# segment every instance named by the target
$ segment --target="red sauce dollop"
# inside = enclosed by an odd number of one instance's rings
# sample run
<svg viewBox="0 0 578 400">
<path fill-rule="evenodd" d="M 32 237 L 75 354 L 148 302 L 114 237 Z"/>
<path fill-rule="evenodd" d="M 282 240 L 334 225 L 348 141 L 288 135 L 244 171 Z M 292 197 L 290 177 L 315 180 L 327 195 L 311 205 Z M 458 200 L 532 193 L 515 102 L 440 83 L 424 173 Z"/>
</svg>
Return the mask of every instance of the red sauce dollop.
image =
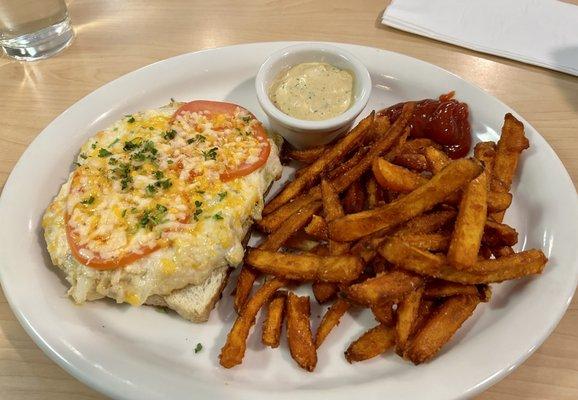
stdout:
<svg viewBox="0 0 578 400">
<path fill-rule="evenodd" d="M 454 91 L 440 96 L 438 100 L 430 99 L 425 99 L 417 102 L 415 112 L 409 123 L 410 129 L 410 137 L 417 138 L 429 138 L 442 145 L 444 151 L 450 157 L 454 159 L 463 157 L 469 153 L 471 145 L 471 129 L 469 121 L 469 109 L 467 104 L 453 99 Z M 404 103 L 399 103 L 379 112 L 378 115 L 386 115 L 392 124 L 401 114 Z"/>
</svg>

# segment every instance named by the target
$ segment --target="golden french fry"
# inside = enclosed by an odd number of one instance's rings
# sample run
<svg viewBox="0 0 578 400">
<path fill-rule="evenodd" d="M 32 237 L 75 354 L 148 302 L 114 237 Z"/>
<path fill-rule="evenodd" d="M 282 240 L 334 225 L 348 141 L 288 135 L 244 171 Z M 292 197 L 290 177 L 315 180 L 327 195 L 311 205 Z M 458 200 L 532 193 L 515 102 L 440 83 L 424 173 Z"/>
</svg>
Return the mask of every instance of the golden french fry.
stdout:
<svg viewBox="0 0 578 400">
<path fill-rule="evenodd" d="M 433 314 L 427 321 L 423 327 L 415 336 L 409 344 L 403 356 L 410 360 L 415 364 L 419 364 L 432 358 L 440 350 L 443 345 L 447 343 L 464 322 L 471 316 L 480 301 L 477 296 L 467 296 L 459 295 L 447 299 Z"/>
<path fill-rule="evenodd" d="M 488 212 L 492 212 L 491 213 L 503 211 L 505 210 L 511 205 L 513 196 L 509 192 L 504 192 L 488 191 Z"/>
<path fill-rule="evenodd" d="M 380 324 L 366 332 L 349 346 L 345 353 L 346 360 L 350 363 L 366 360 L 378 356 L 394 346 L 395 342 L 395 338 L 394 329 Z"/>
<path fill-rule="evenodd" d="M 287 152 L 287 156 L 291 159 L 309 164 L 314 162 L 327 150 L 327 146 L 320 146 L 302 150 L 292 149 Z"/>
<path fill-rule="evenodd" d="M 396 314 L 397 316 L 395 328 L 396 338 L 396 352 L 399 354 L 403 354 L 410 336 L 413 331 L 418 314 L 421 301 L 424 291 L 423 286 L 408 294 L 398 305 Z"/>
<path fill-rule="evenodd" d="M 522 123 L 515 118 L 512 114 L 508 113 L 505 117 L 500 138 L 496 147 L 496 151 L 492 173 L 492 178 L 491 187 L 493 191 L 504 192 L 509 192 L 517 167 L 521 152 L 529 147 L 529 142 L 524 133 L 524 127 Z M 490 214 L 496 222 L 502 222 L 504 214 L 504 212 Z"/>
<path fill-rule="evenodd" d="M 477 285 L 478 293 L 479 297 L 482 302 L 488 302 L 491 300 L 492 294 L 492 290 L 490 286 L 486 284 L 482 285 Z"/>
<path fill-rule="evenodd" d="M 249 249 L 246 256 L 246 262 L 259 271 L 293 280 L 302 280 L 333 282 L 347 282 L 352 281 L 360 275 L 363 269 L 363 264 L 360 258 L 351 255 L 331 256 L 319 256 L 312 254 L 297 254 L 281 253 L 258 249 Z"/>
<path fill-rule="evenodd" d="M 366 134 L 371 131 L 374 117 L 373 111 L 369 116 L 363 119 L 353 130 L 325 152 L 314 162 L 308 167 L 306 172 L 285 186 L 283 190 L 273 199 L 267 204 L 263 210 L 263 214 L 266 215 L 274 211 L 292 199 L 296 197 L 315 182 L 319 177 L 328 167 L 337 163 L 353 149 L 360 144 Z"/>
<path fill-rule="evenodd" d="M 369 147 L 360 147 L 349 159 L 342 163 L 341 163 L 334 168 L 329 171 L 325 174 L 325 179 L 332 181 L 338 177 L 345 173 L 351 169 L 359 163 L 369 151 Z"/>
<path fill-rule="evenodd" d="M 331 184 L 327 180 L 323 179 L 321 182 L 321 189 L 323 205 L 327 221 L 331 221 L 344 215 L 345 214 L 337 193 Z"/>
<path fill-rule="evenodd" d="M 319 256 L 329 256 L 330 254 L 328 246 L 325 244 L 321 244 L 317 246 L 310 252 L 313 254 Z"/>
<path fill-rule="evenodd" d="M 401 154 L 418 154 L 423 155 L 427 147 L 433 147 L 441 150 L 441 145 L 428 138 L 415 138 L 417 139 L 408 140 L 404 145 L 401 150 Z"/>
<path fill-rule="evenodd" d="M 414 323 L 414 327 L 409 339 L 408 338 L 408 342 L 412 340 L 418 331 L 419 332 L 429 318 L 432 314 L 436 307 L 436 303 L 433 299 L 429 299 L 422 295 L 422 300 L 421 300 L 416 319 Z"/>
<path fill-rule="evenodd" d="M 259 275 L 258 271 L 256 271 L 247 265 L 243 265 L 239 273 L 236 284 L 234 295 L 234 308 L 238 314 L 242 310 L 249 297 L 253 287 L 255 281 Z"/>
<path fill-rule="evenodd" d="M 323 206 L 326 216 L 326 221 L 328 222 L 345 215 L 343 208 L 341 204 L 337 193 L 329 182 L 323 179 L 321 182 L 321 189 Z M 331 256 L 332 255 L 339 255 L 347 253 L 350 247 L 348 243 L 336 242 L 330 239 L 328 243 Z"/>
<path fill-rule="evenodd" d="M 333 328 L 339 324 L 340 319 L 343 315 L 349 309 L 350 305 L 348 301 L 342 298 L 338 298 L 333 305 L 331 305 L 324 315 L 320 324 L 317 330 L 315 340 L 315 345 L 318 349 Z"/>
<path fill-rule="evenodd" d="M 328 236 L 327 224 L 324 218 L 317 215 L 313 215 L 311 221 L 305 226 L 304 231 L 311 236 L 315 237 L 317 239 L 322 240 L 326 240 Z"/>
<path fill-rule="evenodd" d="M 448 248 L 450 243 L 450 239 L 449 235 L 441 233 L 430 233 L 428 234 L 415 234 L 395 235 L 402 238 L 403 238 L 404 242 L 412 246 L 425 250 L 435 252 L 446 251 Z M 373 247 L 377 248 L 382 241 L 376 241 L 372 243 Z"/>
<path fill-rule="evenodd" d="M 457 215 L 456 211 L 452 210 L 443 210 L 421 215 L 410 220 L 398 229 L 394 234 L 394 236 L 404 236 L 410 234 L 426 234 L 435 232 L 455 219 Z"/>
<path fill-rule="evenodd" d="M 365 192 L 361 183 L 360 180 L 354 182 L 346 189 L 345 194 L 343 201 L 343 207 L 346 214 L 354 213 L 362 211 L 365 207 Z"/>
<path fill-rule="evenodd" d="M 393 308 L 393 302 L 385 302 L 385 303 L 373 305 L 370 308 L 376 320 L 382 325 L 390 327 L 394 325 L 394 320 L 395 320 Z"/>
<path fill-rule="evenodd" d="M 422 154 L 403 153 L 403 152 L 395 157 L 393 161 L 394 164 L 416 171 L 420 172 L 427 171 L 429 168 L 426 157 Z"/>
<path fill-rule="evenodd" d="M 393 238 L 384 242 L 379 249 L 379 253 L 387 260 L 398 267 L 418 274 L 464 284 L 480 284 L 495 283 L 507 280 L 516 279 L 529 275 L 541 273 L 547 261 L 545 255 L 539 250 L 528 250 L 498 259 L 484 260 L 479 261 L 475 266 L 466 271 L 456 269 L 448 265 L 447 261 L 445 256 L 433 254 L 408 245 L 398 238 Z"/>
<path fill-rule="evenodd" d="M 274 293 L 275 294 L 269 304 L 268 308 L 267 317 L 263 323 L 262 342 L 265 345 L 274 348 L 279 346 L 283 320 L 285 315 L 286 301 L 287 294 L 283 291 Z"/>
<path fill-rule="evenodd" d="M 310 193 L 298 197 L 289 202 L 275 212 L 263 217 L 260 221 L 256 222 L 259 229 L 266 233 L 272 232 L 279 228 L 284 223 L 294 214 L 299 211 L 303 212 L 308 205 L 320 199 L 320 196 L 316 197 Z M 313 211 L 309 217 L 310 217 L 317 211 Z"/>
<path fill-rule="evenodd" d="M 286 281 L 276 278 L 265 283 L 245 305 L 242 309 L 227 337 L 227 341 L 223 347 L 219 356 L 221 365 L 226 368 L 231 368 L 241 363 L 243 359 L 246 348 L 246 341 L 251 328 L 254 324 L 256 315 L 261 308 L 273 295 L 277 290 L 286 285 Z"/>
<path fill-rule="evenodd" d="M 345 289 L 346 296 L 357 303 L 368 306 L 382 304 L 388 301 L 393 301 L 401 299 L 404 296 L 422 286 L 423 282 L 422 278 L 416 275 L 399 270 L 389 272 L 381 273 L 360 283 L 354 284 Z"/>
<path fill-rule="evenodd" d="M 425 149 L 424 154 L 426 158 L 430 171 L 435 174 L 439 172 L 448 165 L 451 161 L 449 157 L 445 153 L 439 149 L 434 147 L 429 147 Z"/>
<path fill-rule="evenodd" d="M 322 203 L 320 201 L 316 201 L 309 204 L 296 212 L 275 231 L 269 235 L 267 237 L 259 246 L 259 249 L 276 251 L 295 233 L 300 229 L 306 225 L 310 218 L 310 214 L 317 212 L 322 207 Z"/>
<path fill-rule="evenodd" d="M 284 247 L 298 250 L 308 252 L 312 251 L 320 245 L 319 241 L 318 241 L 306 234 L 302 231 L 298 231 L 293 235 L 285 242 Z"/>
<path fill-rule="evenodd" d="M 482 240 L 485 245 L 491 248 L 495 248 L 503 246 L 512 246 L 516 244 L 518 240 L 518 235 L 517 231 L 513 228 L 505 224 L 499 223 L 489 220 L 487 220 L 485 224 L 484 233 Z"/>
<path fill-rule="evenodd" d="M 394 159 L 401 154 L 402 149 L 405 144 L 410 133 L 410 128 L 406 127 L 398 139 L 394 146 L 385 153 L 383 157 L 386 161 L 390 162 Z"/>
<path fill-rule="evenodd" d="M 377 182 L 373 176 L 370 176 L 366 183 L 366 187 L 367 201 L 368 209 L 373 209 L 380 205 L 383 205 L 383 192 L 377 183 Z"/>
<path fill-rule="evenodd" d="M 466 285 L 458 283 L 445 281 L 441 280 L 433 280 L 427 282 L 424 295 L 429 298 L 438 298 L 449 297 L 457 295 L 466 295 L 475 296 L 479 295 L 478 288 L 474 285 Z"/>
<path fill-rule="evenodd" d="M 306 296 L 300 297 L 290 292 L 288 296 L 287 307 L 287 335 L 290 352 L 293 358 L 300 367 L 310 372 L 313 371 L 317 363 L 317 358 L 316 349 L 313 340 L 310 324 L 310 308 L 309 297 Z"/>
<path fill-rule="evenodd" d="M 373 174 L 378 183 L 384 188 L 390 190 L 398 192 L 406 193 L 410 192 L 427 183 L 427 179 L 418 174 L 400 166 L 391 163 L 381 158 L 378 158 L 373 161 L 372 168 Z"/>
<path fill-rule="evenodd" d="M 474 148 L 474 156 L 484 164 L 485 170 L 487 174 L 487 180 L 488 190 L 491 190 L 492 173 L 494 162 L 496 150 L 496 145 L 493 141 L 479 142 Z"/>
<path fill-rule="evenodd" d="M 457 218 L 448 251 L 447 258 L 449 263 L 458 269 L 466 269 L 470 268 L 476 264 L 486 221 L 487 215 L 487 177 L 484 171 L 479 176 L 468 184 L 462 195 Z"/>
<path fill-rule="evenodd" d="M 499 258 L 507 257 L 512 255 L 515 254 L 514 250 L 509 246 L 499 246 L 501 247 L 490 248 L 491 251 L 494 256 L 494 257 Z"/>
<path fill-rule="evenodd" d="M 380 139 L 384 135 L 386 134 L 390 127 L 390 123 L 389 119 L 385 116 L 376 115 L 374 121 L 372 133 L 366 137 L 365 143 L 368 144 L 375 141 Z"/>
<path fill-rule="evenodd" d="M 338 288 L 335 283 L 323 282 L 313 282 L 312 286 L 312 290 L 315 298 L 320 305 L 328 301 L 334 299 L 338 292 Z"/>
<path fill-rule="evenodd" d="M 479 161 L 471 159 L 460 159 L 452 162 L 429 181 L 405 196 L 394 202 L 379 208 L 345 216 L 329 223 L 330 236 L 333 240 L 342 241 L 352 241 L 381 230 L 395 227 L 429 210 L 476 177 L 482 172 L 482 167 Z"/>
</svg>

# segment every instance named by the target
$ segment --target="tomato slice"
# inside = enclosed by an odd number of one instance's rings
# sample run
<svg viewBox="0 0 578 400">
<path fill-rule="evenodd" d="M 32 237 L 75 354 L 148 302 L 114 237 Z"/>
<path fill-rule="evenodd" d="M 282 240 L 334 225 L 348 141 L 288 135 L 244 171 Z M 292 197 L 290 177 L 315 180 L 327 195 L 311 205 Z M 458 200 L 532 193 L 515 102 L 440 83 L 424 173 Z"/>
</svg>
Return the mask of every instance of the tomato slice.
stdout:
<svg viewBox="0 0 578 400">
<path fill-rule="evenodd" d="M 224 172 L 220 174 L 220 179 L 224 182 L 232 180 L 248 175 L 265 164 L 270 154 L 271 148 L 267 135 L 261 123 L 259 121 L 253 128 L 255 138 L 261 143 L 265 143 L 260 153 L 256 162 L 252 163 L 244 163 L 233 169 Z M 173 116 L 173 120 L 180 114 L 186 112 L 208 112 L 208 116 L 222 114 L 233 116 L 238 109 L 249 114 L 252 118 L 256 119 L 254 115 L 243 107 L 232 103 L 212 101 L 202 100 L 196 100 L 183 105 L 177 110 Z"/>
<path fill-rule="evenodd" d="M 93 257 L 88 257 L 81 252 L 85 247 L 78 244 L 78 240 L 73 230 L 70 226 L 69 222 L 68 213 L 65 217 L 66 227 L 66 233 L 67 241 L 72 253 L 73 257 L 82 264 L 98 270 L 107 270 L 119 268 L 129 264 L 159 249 L 161 247 L 157 245 L 150 247 L 142 247 L 139 252 L 129 252 L 119 257 L 111 259 L 103 259 L 97 252 Z"/>
</svg>

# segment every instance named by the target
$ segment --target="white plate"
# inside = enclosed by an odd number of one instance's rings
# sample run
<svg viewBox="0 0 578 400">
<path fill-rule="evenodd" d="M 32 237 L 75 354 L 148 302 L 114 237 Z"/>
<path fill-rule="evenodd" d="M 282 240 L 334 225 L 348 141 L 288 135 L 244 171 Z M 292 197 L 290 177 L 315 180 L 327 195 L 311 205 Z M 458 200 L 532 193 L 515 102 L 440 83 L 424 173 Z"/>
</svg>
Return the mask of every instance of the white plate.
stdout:
<svg viewBox="0 0 578 400">
<path fill-rule="evenodd" d="M 236 46 L 187 54 L 159 62 L 115 80 L 82 99 L 53 121 L 26 150 L 7 181 L 0 203 L 0 269 L 3 288 L 13 310 L 27 332 L 51 358 L 83 382 L 112 397 L 124 399 L 239 398 L 320 398 L 348 399 L 354 397 L 406 399 L 457 399 L 474 395 L 505 376 L 528 357 L 553 330 L 571 300 L 578 275 L 577 231 L 578 213 L 576 192 L 560 160 L 540 135 L 524 121 L 532 148 L 524 153 L 514 189 L 515 199 L 506 219 L 521 233 L 518 249 L 540 247 L 550 259 L 546 272 L 540 277 L 497 285 L 490 305 L 481 305 L 448 346 L 430 363 L 416 367 L 391 354 L 354 365 L 347 364 L 342 354 L 348 343 L 373 323 L 368 315 L 346 316 L 320 349 L 318 366 L 314 374 L 301 371 L 291 359 L 285 342 L 276 350 L 264 349 L 260 342 L 260 318 L 250 338 L 243 365 L 230 370 L 219 368 L 217 356 L 234 318 L 228 288 L 207 324 L 197 325 L 147 307 L 133 308 L 100 301 L 76 307 L 64 296 L 67 286 L 50 265 L 40 227 L 42 213 L 67 176 L 77 151 L 86 138 L 128 113 L 165 104 L 170 99 L 222 99 L 244 105 L 263 120 L 254 91 L 254 75 L 268 54 L 292 43 L 263 43 Z M 340 44 L 364 62 L 372 76 L 374 88 L 367 111 L 403 100 L 433 97 L 454 89 L 458 98 L 470 104 L 474 134 L 479 140 L 496 139 L 505 113 L 514 111 L 483 91 L 444 70 L 406 56 L 372 48 Z M 313 305 L 312 318 L 316 327 L 320 310 Z M 204 349 L 195 355 L 194 348 L 200 341 Z"/>
</svg>

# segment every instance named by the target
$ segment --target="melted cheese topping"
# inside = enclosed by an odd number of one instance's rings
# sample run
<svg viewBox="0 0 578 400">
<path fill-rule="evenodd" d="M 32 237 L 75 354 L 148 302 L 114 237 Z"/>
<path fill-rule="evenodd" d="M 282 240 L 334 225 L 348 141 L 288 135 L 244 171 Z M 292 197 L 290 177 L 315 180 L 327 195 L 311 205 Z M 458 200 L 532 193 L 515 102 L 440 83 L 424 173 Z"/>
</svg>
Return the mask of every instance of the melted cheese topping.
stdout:
<svg viewBox="0 0 578 400">
<path fill-rule="evenodd" d="M 277 145 L 270 138 L 271 152 L 265 165 L 246 176 L 222 183 L 218 176 L 220 167 L 202 157 L 192 161 L 178 153 L 188 151 L 193 158 L 208 147 L 189 148 L 202 145 L 198 140 L 192 143 L 185 142 L 198 134 L 175 126 L 175 133 L 167 134 L 171 117 L 180 104 L 173 103 L 165 107 L 128 116 L 88 140 L 82 147 L 77 161 L 79 166 L 70 176 L 46 211 L 43 220 L 44 234 L 52 262 L 63 271 L 71 286 L 68 294 L 78 303 L 107 296 L 137 306 L 153 295 L 163 296 L 191 284 L 201 284 L 216 270 L 238 265 L 242 262 L 244 251 L 242 242 L 253 221 L 261 216 L 264 194 L 274 179 L 280 176 L 282 168 L 279 159 Z M 217 121 L 201 123 L 207 144 L 218 148 L 219 163 L 249 162 L 251 155 L 251 137 L 241 140 L 239 146 L 228 144 L 235 140 L 236 124 L 241 124 L 245 130 L 251 129 L 252 121 L 243 121 L 240 114 L 241 121 L 225 121 L 229 126 L 221 130 Z M 73 256 L 66 237 L 67 213 L 85 253 L 92 252 L 101 256 L 115 257 L 128 251 L 138 251 L 155 246 L 155 251 L 123 267 L 110 270 L 99 270 L 84 265 Z M 124 146 L 137 137 L 141 138 L 139 147 Z M 216 140 L 221 134 L 230 138 L 221 143 Z M 182 175 L 184 169 L 197 172 Z M 189 114 L 186 118 L 193 120 L 198 117 Z M 182 169 L 175 166 L 182 160 Z M 156 183 L 169 180 L 170 184 Z"/>
<path fill-rule="evenodd" d="M 170 245 L 176 231 L 194 232 L 197 224 L 206 219 L 224 220 L 220 209 L 225 198 L 234 201 L 236 195 L 225 189 L 219 177 L 223 173 L 258 161 L 260 153 L 267 144 L 259 141 L 254 135 L 254 128 L 259 122 L 239 109 L 233 117 L 221 114 L 213 116 L 188 112 L 180 114 L 172 124 L 171 117 L 164 115 L 135 114 L 124 118 L 118 135 L 97 134 L 89 144 L 89 150 L 80 154 L 80 165 L 74 174 L 67 202 L 69 224 L 81 255 L 86 259 L 114 260 L 129 254 L 139 254 Z"/>
</svg>

